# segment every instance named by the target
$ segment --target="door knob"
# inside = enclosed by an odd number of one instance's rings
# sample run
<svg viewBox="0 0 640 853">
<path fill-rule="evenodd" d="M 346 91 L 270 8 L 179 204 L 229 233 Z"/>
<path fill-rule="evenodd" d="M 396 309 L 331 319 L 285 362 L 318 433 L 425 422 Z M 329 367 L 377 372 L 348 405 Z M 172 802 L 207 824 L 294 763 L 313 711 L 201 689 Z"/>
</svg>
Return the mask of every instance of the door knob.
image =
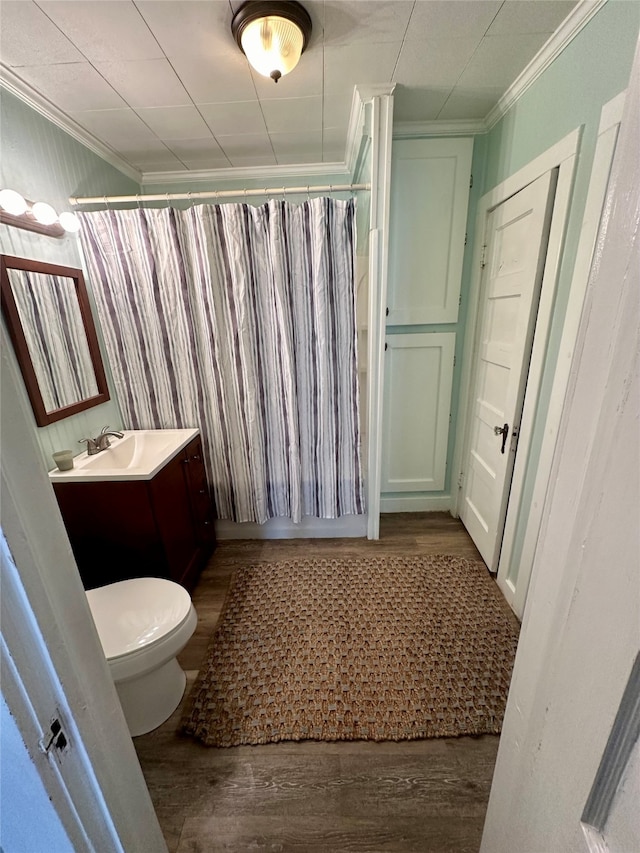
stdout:
<svg viewBox="0 0 640 853">
<path fill-rule="evenodd" d="M 498 426 L 494 426 L 494 434 L 497 436 L 502 434 L 502 440 L 501 453 L 504 454 L 505 452 L 506 443 L 509 433 L 509 426 L 506 422 L 502 427 Z"/>
</svg>

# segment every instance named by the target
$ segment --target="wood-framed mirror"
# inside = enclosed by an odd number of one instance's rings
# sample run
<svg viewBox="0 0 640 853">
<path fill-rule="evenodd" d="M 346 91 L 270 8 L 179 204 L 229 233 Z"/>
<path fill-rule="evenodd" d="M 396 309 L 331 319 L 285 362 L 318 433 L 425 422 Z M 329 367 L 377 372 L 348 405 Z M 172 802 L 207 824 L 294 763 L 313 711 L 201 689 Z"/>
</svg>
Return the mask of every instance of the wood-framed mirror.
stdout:
<svg viewBox="0 0 640 853">
<path fill-rule="evenodd" d="M 82 271 L 74 268 L 6 255 L 0 255 L 1 301 L 3 313 L 38 426 L 45 426 L 100 404 L 110 399 L 95 326 Z"/>
</svg>

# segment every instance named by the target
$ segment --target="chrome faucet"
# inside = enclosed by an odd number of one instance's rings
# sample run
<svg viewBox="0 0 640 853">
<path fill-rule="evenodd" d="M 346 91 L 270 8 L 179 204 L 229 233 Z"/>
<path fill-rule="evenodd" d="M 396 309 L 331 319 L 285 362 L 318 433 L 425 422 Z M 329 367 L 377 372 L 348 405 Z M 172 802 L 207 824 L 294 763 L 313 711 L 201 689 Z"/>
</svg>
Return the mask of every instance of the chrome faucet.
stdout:
<svg viewBox="0 0 640 853">
<path fill-rule="evenodd" d="M 123 438 L 123 433 L 118 431 L 113 430 L 112 431 L 108 425 L 103 427 L 99 435 L 94 439 L 90 438 L 86 438 L 79 440 L 79 443 L 86 443 L 88 455 L 94 455 L 110 447 L 109 436 Z"/>
</svg>

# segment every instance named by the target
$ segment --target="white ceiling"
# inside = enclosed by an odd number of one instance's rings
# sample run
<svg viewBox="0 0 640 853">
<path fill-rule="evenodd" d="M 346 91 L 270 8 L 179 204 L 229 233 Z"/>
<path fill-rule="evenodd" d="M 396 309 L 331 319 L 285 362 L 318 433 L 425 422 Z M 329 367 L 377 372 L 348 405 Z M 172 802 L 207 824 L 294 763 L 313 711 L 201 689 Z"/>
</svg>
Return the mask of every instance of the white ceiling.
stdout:
<svg viewBox="0 0 640 853">
<path fill-rule="evenodd" d="M 485 117 L 495 103 L 570 12 L 577 0 L 303 0 L 313 22 L 312 39 L 297 68 L 277 84 L 253 72 L 231 36 L 230 23 L 239 0 L 0 0 L 0 60 L 15 78 L 59 109 L 133 167 L 143 172 L 178 171 L 343 161 L 354 84 L 395 83 L 395 121 L 477 119 Z"/>
</svg>

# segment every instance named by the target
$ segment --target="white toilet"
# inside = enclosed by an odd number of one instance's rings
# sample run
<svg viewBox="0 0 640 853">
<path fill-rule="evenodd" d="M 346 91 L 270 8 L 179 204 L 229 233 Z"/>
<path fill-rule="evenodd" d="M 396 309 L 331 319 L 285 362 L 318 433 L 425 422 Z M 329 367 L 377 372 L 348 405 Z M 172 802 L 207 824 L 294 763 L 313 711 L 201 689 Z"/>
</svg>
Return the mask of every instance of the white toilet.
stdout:
<svg viewBox="0 0 640 853">
<path fill-rule="evenodd" d="M 195 632 L 197 616 L 188 593 L 182 586 L 170 580 L 146 577 L 121 581 L 85 592 L 111 672 L 131 735 L 142 735 L 156 728 L 168 719 L 181 701 L 186 683 L 186 675 L 175 658 Z"/>
</svg>

